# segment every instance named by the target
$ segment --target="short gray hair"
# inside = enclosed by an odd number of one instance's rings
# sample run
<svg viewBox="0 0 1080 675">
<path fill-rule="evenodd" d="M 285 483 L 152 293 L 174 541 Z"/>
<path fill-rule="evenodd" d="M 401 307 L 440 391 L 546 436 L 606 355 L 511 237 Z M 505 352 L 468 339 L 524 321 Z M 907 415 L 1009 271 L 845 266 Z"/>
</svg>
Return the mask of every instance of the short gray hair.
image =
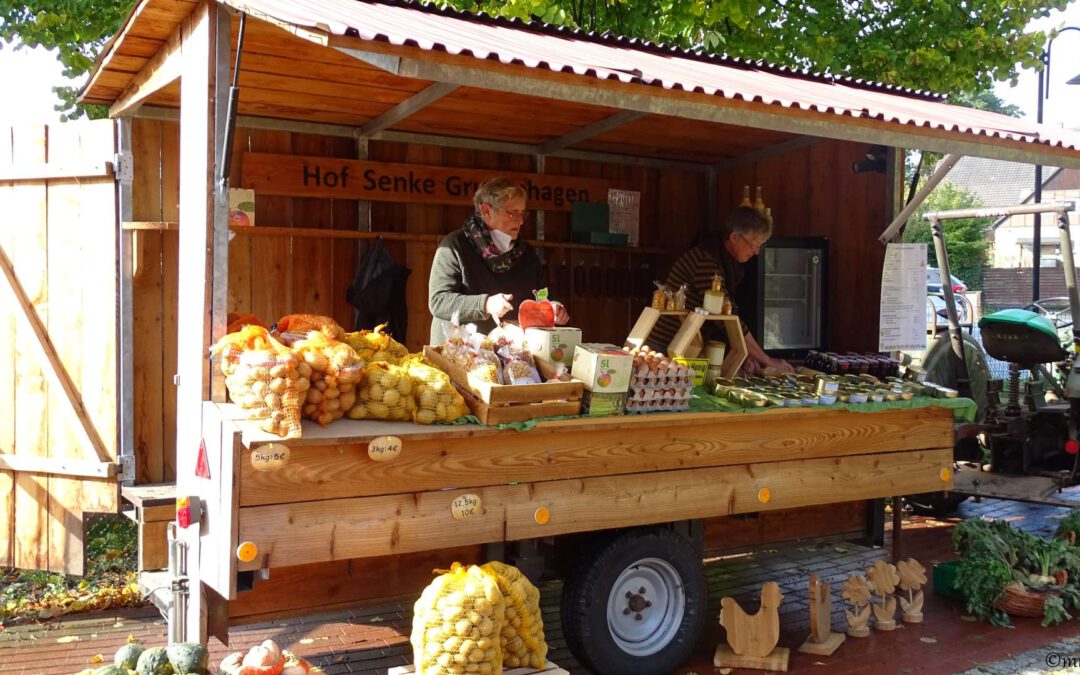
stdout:
<svg viewBox="0 0 1080 675">
<path fill-rule="evenodd" d="M 771 216 L 750 206 L 740 206 L 733 210 L 726 220 L 722 231 L 725 236 L 733 232 L 744 236 L 753 235 L 766 240 L 772 235 L 773 223 Z"/>
<path fill-rule="evenodd" d="M 504 177 L 495 177 L 483 182 L 477 189 L 473 199 L 474 207 L 476 214 L 480 214 L 482 204 L 488 204 L 495 208 L 501 208 L 510 200 L 518 197 L 527 198 L 526 190 L 518 184 Z"/>
</svg>

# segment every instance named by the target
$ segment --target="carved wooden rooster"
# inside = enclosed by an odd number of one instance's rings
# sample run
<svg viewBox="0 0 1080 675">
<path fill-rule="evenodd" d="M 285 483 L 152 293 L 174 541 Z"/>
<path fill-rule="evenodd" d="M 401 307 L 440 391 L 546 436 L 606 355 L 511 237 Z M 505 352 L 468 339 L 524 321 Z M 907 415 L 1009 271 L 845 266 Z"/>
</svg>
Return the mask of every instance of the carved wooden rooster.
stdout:
<svg viewBox="0 0 1080 675">
<path fill-rule="evenodd" d="M 778 584 L 774 582 L 766 582 L 763 586 L 761 594 L 761 607 L 755 615 L 748 615 L 732 597 L 721 598 L 720 624 L 727 630 L 727 641 L 734 653 L 740 656 L 767 657 L 773 651 L 779 641 L 779 626 L 778 609 L 783 598 L 780 592 Z"/>
</svg>

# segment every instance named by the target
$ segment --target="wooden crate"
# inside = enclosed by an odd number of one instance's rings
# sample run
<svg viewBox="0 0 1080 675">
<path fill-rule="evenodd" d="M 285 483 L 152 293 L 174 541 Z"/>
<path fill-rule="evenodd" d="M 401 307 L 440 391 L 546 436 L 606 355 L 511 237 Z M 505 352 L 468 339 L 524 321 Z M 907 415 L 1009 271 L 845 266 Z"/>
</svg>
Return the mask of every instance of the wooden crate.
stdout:
<svg viewBox="0 0 1080 675">
<path fill-rule="evenodd" d="M 465 370 L 445 356 L 440 346 L 424 346 L 424 355 L 431 363 L 448 374 L 462 395 L 473 414 L 485 425 L 495 425 L 529 420 L 544 417 L 574 415 L 579 414 L 584 387 L 581 381 L 561 382 L 548 382 L 537 384 L 504 385 L 481 381 L 469 375 Z"/>
</svg>

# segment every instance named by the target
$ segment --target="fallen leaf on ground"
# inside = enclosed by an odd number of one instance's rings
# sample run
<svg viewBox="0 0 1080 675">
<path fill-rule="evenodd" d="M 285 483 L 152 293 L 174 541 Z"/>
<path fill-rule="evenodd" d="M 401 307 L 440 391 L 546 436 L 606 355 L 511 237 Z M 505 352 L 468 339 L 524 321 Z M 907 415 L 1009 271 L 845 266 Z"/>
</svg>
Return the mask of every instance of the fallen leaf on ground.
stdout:
<svg viewBox="0 0 1080 675">
<path fill-rule="evenodd" d="M 72 635 L 70 636 L 65 636 L 57 639 L 56 642 L 61 644 L 75 642 L 81 639 L 77 636 Z"/>
<path fill-rule="evenodd" d="M 927 637 L 922 637 L 921 636 L 920 641 L 927 644 L 936 644 L 937 640 L 933 638 Z"/>
<path fill-rule="evenodd" d="M 977 617 L 970 615 L 961 615 L 961 620 L 969 622 L 973 622 L 977 621 Z"/>
<path fill-rule="evenodd" d="M 839 546 L 835 546 L 834 549 L 837 553 L 839 553 L 843 554 L 848 552 L 848 549 Z"/>
<path fill-rule="evenodd" d="M 314 639 L 310 638 L 304 638 L 300 640 L 299 641 L 300 644 L 305 644 L 305 645 L 314 643 Z"/>
<path fill-rule="evenodd" d="M 105 660 L 102 654 L 96 654 L 90 658 L 90 662 L 96 664 L 101 663 Z"/>
</svg>

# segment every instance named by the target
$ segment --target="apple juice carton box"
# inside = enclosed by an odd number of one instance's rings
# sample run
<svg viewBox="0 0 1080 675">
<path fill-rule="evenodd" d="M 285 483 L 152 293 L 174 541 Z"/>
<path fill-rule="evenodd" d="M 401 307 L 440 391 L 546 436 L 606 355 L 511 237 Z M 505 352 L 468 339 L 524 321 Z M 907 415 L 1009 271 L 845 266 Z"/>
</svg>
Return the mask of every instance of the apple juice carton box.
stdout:
<svg viewBox="0 0 1080 675">
<path fill-rule="evenodd" d="M 568 366 L 572 366 L 575 349 L 581 342 L 581 330 L 577 328 L 559 326 L 552 328 L 546 328 L 530 327 L 525 330 L 525 342 L 527 350 L 536 357 L 553 364 L 561 362 Z"/>
<path fill-rule="evenodd" d="M 575 347 L 571 370 L 572 377 L 582 381 L 586 390 L 593 393 L 619 394 L 628 392 L 633 361 L 629 353 L 614 345 L 610 344 L 583 343 Z"/>
</svg>

